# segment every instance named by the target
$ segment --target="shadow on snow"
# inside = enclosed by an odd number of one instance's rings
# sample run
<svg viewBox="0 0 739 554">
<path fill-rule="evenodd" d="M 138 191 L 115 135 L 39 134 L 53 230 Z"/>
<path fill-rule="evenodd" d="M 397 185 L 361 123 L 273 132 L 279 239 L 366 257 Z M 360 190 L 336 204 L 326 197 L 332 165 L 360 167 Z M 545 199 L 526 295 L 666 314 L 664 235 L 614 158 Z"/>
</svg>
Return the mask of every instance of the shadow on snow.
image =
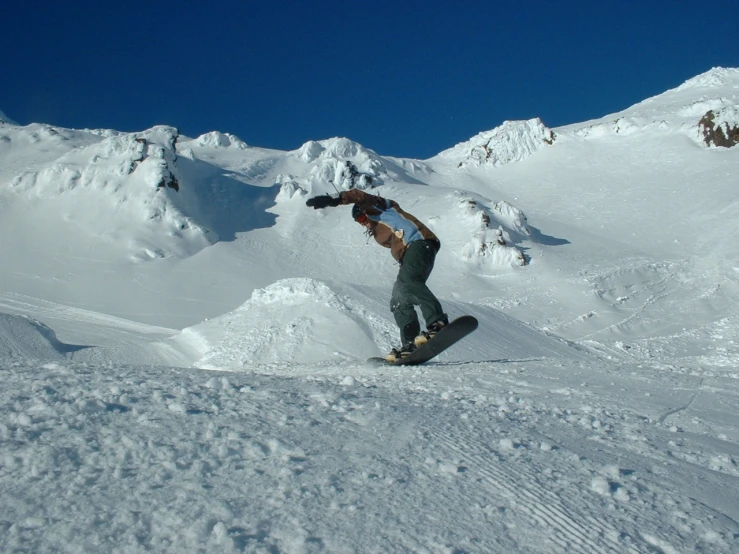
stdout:
<svg viewBox="0 0 739 554">
<path fill-rule="evenodd" d="M 275 225 L 277 216 L 267 211 L 276 205 L 276 198 L 281 189 L 279 184 L 265 187 L 248 184 L 228 173 L 224 173 L 222 169 L 202 160 L 191 160 L 179 157 L 178 162 L 187 183 L 180 189 L 182 196 L 181 200 L 188 206 L 188 211 L 203 225 L 217 234 L 219 241 L 234 241 L 237 234 Z"/>
</svg>

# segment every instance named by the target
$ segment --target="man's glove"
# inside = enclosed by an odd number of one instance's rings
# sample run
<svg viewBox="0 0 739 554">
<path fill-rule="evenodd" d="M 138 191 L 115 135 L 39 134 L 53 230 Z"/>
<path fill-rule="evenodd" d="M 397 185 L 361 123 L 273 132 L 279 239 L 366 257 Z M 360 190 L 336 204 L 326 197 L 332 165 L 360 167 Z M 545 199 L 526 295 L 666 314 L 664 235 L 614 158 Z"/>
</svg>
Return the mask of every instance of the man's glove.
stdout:
<svg viewBox="0 0 739 554">
<path fill-rule="evenodd" d="M 311 198 L 306 201 L 306 205 L 315 209 L 322 209 L 328 207 L 335 207 L 340 205 L 340 198 L 335 198 L 327 194 L 321 195 Z"/>
</svg>

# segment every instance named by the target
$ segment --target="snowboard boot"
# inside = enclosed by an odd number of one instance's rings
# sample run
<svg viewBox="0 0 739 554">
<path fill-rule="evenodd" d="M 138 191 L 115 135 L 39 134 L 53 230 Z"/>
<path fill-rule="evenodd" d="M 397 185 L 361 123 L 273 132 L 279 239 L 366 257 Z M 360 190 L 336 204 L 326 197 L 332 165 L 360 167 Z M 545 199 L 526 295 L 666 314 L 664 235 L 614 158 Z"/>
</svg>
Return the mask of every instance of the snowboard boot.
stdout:
<svg viewBox="0 0 739 554">
<path fill-rule="evenodd" d="M 428 326 L 426 331 L 421 332 L 414 340 L 416 346 L 420 346 L 426 343 L 432 338 L 444 327 L 448 324 L 448 318 L 443 318 L 433 323 Z"/>
<path fill-rule="evenodd" d="M 394 362 L 406 357 L 416 350 L 417 346 L 412 342 L 410 342 L 400 348 L 394 348 L 386 355 L 385 359 L 389 362 Z"/>
</svg>

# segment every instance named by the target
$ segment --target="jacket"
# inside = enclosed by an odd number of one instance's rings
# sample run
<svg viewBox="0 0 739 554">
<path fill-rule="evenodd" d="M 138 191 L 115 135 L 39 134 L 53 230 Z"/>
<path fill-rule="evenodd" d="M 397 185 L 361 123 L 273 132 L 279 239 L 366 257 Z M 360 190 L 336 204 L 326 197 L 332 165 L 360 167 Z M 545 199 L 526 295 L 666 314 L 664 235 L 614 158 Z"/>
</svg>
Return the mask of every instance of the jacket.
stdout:
<svg viewBox="0 0 739 554">
<path fill-rule="evenodd" d="M 370 221 L 370 233 L 380 245 L 389 248 L 394 259 L 401 262 L 406 250 L 411 243 L 420 240 L 431 240 L 437 242 L 437 251 L 440 246 L 440 241 L 427 227 L 412 215 L 403 211 L 395 201 L 366 193 L 358 189 L 340 192 L 339 201 L 341 205 L 355 204 L 363 210 Z"/>
</svg>

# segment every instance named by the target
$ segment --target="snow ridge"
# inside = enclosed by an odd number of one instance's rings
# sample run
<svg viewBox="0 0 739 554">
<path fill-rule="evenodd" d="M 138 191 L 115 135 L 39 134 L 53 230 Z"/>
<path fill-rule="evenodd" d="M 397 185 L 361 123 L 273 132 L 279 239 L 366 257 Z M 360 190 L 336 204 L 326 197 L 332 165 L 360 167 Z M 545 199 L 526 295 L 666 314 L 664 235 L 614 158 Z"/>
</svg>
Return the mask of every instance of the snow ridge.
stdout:
<svg viewBox="0 0 739 554">
<path fill-rule="evenodd" d="M 0 112 L 0 124 L 5 124 L 17 126 L 18 124 L 7 116 L 1 109 Z"/>
<path fill-rule="evenodd" d="M 730 87 L 735 89 L 739 89 L 739 68 L 734 68 L 714 67 L 706 72 L 689 79 L 675 89 L 675 91 L 681 91 L 689 89 L 704 88 L 719 88 Z"/>
<path fill-rule="evenodd" d="M 458 167 L 469 165 L 484 165 L 499 166 L 510 163 L 521 161 L 531 156 L 541 149 L 554 143 L 556 136 L 553 131 L 547 128 L 539 118 L 535 118 L 525 121 L 506 121 L 501 125 L 491 130 L 480 133 L 471 139 L 439 154 L 439 157 L 458 162 Z"/>
<path fill-rule="evenodd" d="M 106 235 L 116 224 L 123 226 L 132 221 L 140 225 L 143 234 L 161 234 L 162 240 L 155 239 L 151 246 L 132 252 L 134 259 L 144 260 L 162 258 L 174 252 L 196 252 L 210 243 L 207 230 L 185 214 L 180 192 L 180 175 L 175 147 L 178 131 L 172 127 L 160 126 L 138 133 L 88 135 L 90 143 L 77 148 L 69 147 L 66 153 L 44 167 L 23 172 L 13 178 L 9 184 L 11 192 L 28 199 L 41 199 L 69 207 L 66 217 L 75 219 L 82 226 L 86 226 L 91 234 Z M 75 208 L 77 198 L 94 196 L 98 201 L 97 214 L 86 213 L 82 206 Z M 68 141 L 64 133 L 51 128 L 42 128 L 34 135 L 57 141 Z M 100 226 L 99 217 L 103 211 L 108 225 Z M 142 242 L 152 242 L 142 237 Z"/>
<path fill-rule="evenodd" d="M 704 119 L 711 114 L 718 115 L 717 125 L 725 124 L 724 128 L 727 132 L 739 123 L 735 116 L 735 111 L 739 105 L 739 69 L 717 67 L 688 80 L 679 86 L 638 103 L 622 111 L 594 121 L 559 128 L 557 132 L 564 135 L 571 131 L 577 136 L 592 139 L 639 134 L 649 132 L 665 137 L 681 134 L 687 136 L 703 147 L 711 147 L 716 145 L 711 140 L 706 141 Z"/>
</svg>

